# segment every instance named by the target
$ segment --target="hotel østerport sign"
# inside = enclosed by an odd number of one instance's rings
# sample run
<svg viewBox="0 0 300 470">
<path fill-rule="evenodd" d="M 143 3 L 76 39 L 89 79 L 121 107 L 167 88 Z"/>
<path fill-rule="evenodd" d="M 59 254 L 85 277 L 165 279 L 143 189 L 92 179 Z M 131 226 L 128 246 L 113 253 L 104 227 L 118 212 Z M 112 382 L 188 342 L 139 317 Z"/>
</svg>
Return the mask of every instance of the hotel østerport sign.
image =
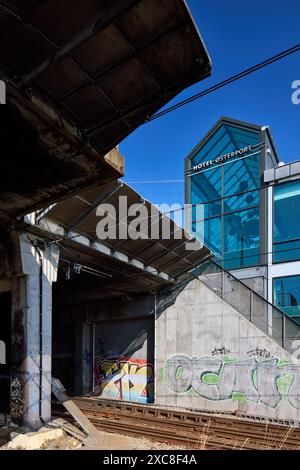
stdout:
<svg viewBox="0 0 300 470">
<path fill-rule="evenodd" d="M 193 166 L 193 171 L 201 170 L 202 169 L 207 168 L 215 164 L 221 163 L 225 162 L 230 159 L 238 156 L 242 156 L 250 151 L 254 149 L 254 146 L 248 146 L 230 153 L 219 156 L 214 159 L 203 162 Z"/>
</svg>

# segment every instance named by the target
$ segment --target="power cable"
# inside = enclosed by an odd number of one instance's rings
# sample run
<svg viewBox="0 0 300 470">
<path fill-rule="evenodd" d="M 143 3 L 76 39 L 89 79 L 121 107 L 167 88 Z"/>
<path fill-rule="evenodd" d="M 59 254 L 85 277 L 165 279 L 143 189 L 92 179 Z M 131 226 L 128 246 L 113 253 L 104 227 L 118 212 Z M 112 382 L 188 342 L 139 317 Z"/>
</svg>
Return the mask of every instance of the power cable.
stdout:
<svg viewBox="0 0 300 470">
<path fill-rule="evenodd" d="M 274 63 L 299 51 L 300 51 L 300 43 L 299 43 L 273 56 L 246 69 L 241 72 L 234 75 L 190 97 L 179 102 L 174 105 L 167 108 L 159 112 L 148 118 L 145 122 L 145 124 L 157 119 L 178 109 L 203 97 L 228 85 L 262 69 Z"/>
</svg>

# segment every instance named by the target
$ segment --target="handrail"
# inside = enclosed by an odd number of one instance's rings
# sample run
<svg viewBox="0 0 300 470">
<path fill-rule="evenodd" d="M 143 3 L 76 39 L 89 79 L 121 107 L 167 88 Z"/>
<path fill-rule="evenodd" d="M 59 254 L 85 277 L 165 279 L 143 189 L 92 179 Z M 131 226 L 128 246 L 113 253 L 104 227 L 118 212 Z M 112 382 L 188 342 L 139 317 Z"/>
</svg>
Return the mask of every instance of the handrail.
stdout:
<svg viewBox="0 0 300 470">
<path fill-rule="evenodd" d="M 292 343 L 295 339 L 300 339 L 300 327 L 298 323 L 291 318 L 284 312 L 275 306 L 257 292 L 224 268 L 214 260 L 210 259 L 197 268 L 193 271 L 193 275 L 198 281 L 200 276 L 204 277 L 207 281 L 208 287 L 216 293 L 243 316 L 249 320 L 253 324 L 262 330 L 265 329 L 264 333 L 290 352 L 292 355 L 295 348 Z M 236 305 L 238 303 L 242 308 L 248 305 L 241 302 L 237 295 L 235 296 L 230 292 L 226 292 L 224 283 L 226 275 L 226 278 L 243 286 L 249 294 L 249 307 L 245 313 L 243 308 L 238 309 Z M 263 313 L 265 311 L 267 318 L 267 322 L 257 316 L 254 318 L 255 313 L 253 308 L 255 297 L 264 307 Z M 292 335 L 292 340 L 286 337 L 286 324 L 290 322 L 297 326 L 297 334 Z M 272 324 L 269 323 L 269 316 L 270 310 L 271 308 L 272 320 L 278 317 L 281 323 L 281 332 Z M 221 283 L 215 288 L 216 284 L 213 284 L 211 274 L 221 275 Z M 204 270 L 205 266 L 213 266 L 217 269 L 215 272 L 205 273 Z"/>
<path fill-rule="evenodd" d="M 239 282 L 249 290 L 254 293 L 254 294 L 260 298 L 274 309 L 278 311 L 278 312 L 286 317 L 298 326 L 300 330 L 300 325 L 291 317 L 290 317 L 282 310 L 267 300 L 264 296 L 257 292 L 235 276 L 229 271 L 224 268 L 218 263 L 212 259 L 210 261 L 218 267 L 223 271 L 232 277 L 237 281 Z"/>
</svg>

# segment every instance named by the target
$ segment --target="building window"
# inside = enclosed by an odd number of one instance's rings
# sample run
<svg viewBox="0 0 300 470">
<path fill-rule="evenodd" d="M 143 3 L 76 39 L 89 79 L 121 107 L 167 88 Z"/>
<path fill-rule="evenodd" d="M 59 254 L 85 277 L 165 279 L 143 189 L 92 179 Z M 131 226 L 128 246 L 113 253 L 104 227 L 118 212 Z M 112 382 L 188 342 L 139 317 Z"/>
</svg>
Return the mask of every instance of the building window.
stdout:
<svg viewBox="0 0 300 470">
<path fill-rule="evenodd" d="M 198 236 L 196 237 L 203 241 L 204 245 L 208 246 L 215 256 L 217 261 L 221 261 L 222 255 L 222 222 L 221 217 L 217 217 L 213 218 L 209 218 L 201 221 L 201 220 L 194 224 L 193 225 L 193 232 Z"/>
<path fill-rule="evenodd" d="M 259 210 L 257 207 L 252 209 L 233 213 L 224 216 L 224 250 L 223 255 L 224 263 L 224 267 L 228 269 L 240 268 L 242 267 L 256 265 L 259 263 Z"/>
<path fill-rule="evenodd" d="M 274 279 L 274 304 L 288 316 L 298 323 L 300 326 L 300 276 L 288 276 L 290 277 L 285 277 Z"/>
<path fill-rule="evenodd" d="M 293 181 L 279 185 L 274 188 L 274 236 L 273 259 L 274 262 L 280 262 L 291 261 L 300 259 L 300 222 L 300 181 Z"/>
<path fill-rule="evenodd" d="M 206 143 L 202 146 L 191 160 L 191 168 L 205 162 L 211 162 L 209 168 L 204 168 L 190 177 L 190 194 L 189 203 L 194 204 L 202 204 L 202 212 L 196 210 L 193 206 L 192 217 L 192 229 L 196 236 L 216 255 L 216 261 L 221 262 L 225 269 L 236 269 L 244 267 L 259 265 L 260 239 L 259 207 L 260 203 L 260 151 L 254 151 L 242 156 L 237 156 L 224 163 L 214 163 L 214 159 L 228 153 L 259 144 L 260 140 L 260 133 L 240 127 L 226 124 L 222 124 Z"/>
</svg>

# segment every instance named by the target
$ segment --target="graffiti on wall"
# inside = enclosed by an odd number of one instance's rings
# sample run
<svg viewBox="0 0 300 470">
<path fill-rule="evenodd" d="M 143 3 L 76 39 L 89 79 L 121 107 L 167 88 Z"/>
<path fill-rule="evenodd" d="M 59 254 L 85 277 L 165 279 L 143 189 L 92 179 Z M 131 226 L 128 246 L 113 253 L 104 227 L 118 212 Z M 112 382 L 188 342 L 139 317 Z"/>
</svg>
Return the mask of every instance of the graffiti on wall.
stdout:
<svg viewBox="0 0 300 470">
<path fill-rule="evenodd" d="M 11 407 L 10 411 L 11 417 L 14 421 L 21 424 L 23 419 L 24 405 L 24 397 L 22 384 L 20 379 L 17 375 L 12 379 L 11 386 Z"/>
<path fill-rule="evenodd" d="M 124 357 L 112 357 L 108 358 L 98 358 L 96 361 L 96 374 L 97 388 L 96 392 L 103 398 L 144 403 L 148 403 L 153 401 L 154 391 L 154 376 L 153 365 L 144 360 L 132 359 Z"/>
<path fill-rule="evenodd" d="M 13 328 L 15 332 L 12 336 L 11 341 L 11 367 L 12 371 L 11 388 L 11 397 L 10 414 L 13 421 L 21 426 L 23 422 L 24 406 L 25 402 L 24 395 L 25 378 L 22 372 L 22 364 L 24 356 L 24 331 L 22 321 L 22 310 L 15 312 L 14 324 Z"/>
<path fill-rule="evenodd" d="M 257 347 L 256 348 L 246 352 L 249 357 L 254 357 L 254 356 L 258 358 L 270 358 L 275 356 L 269 351 L 268 351 L 264 348 L 265 349 L 261 349 Z"/>
<path fill-rule="evenodd" d="M 237 360 L 228 358 L 206 357 L 191 357 L 183 354 L 179 354 L 169 358 L 165 363 L 164 374 L 165 385 L 175 393 L 200 396 L 210 400 L 224 400 L 231 399 L 262 404 L 275 409 L 282 400 L 286 400 L 295 408 L 300 409 L 300 369 L 299 365 L 287 363 L 276 358 L 259 360 L 255 358 L 250 358 L 243 360 Z"/>
<path fill-rule="evenodd" d="M 230 350 L 227 349 L 223 346 L 219 348 L 215 347 L 213 351 L 211 353 L 212 356 L 223 356 L 228 354 L 229 352 L 230 354 Z"/>
</svg>

